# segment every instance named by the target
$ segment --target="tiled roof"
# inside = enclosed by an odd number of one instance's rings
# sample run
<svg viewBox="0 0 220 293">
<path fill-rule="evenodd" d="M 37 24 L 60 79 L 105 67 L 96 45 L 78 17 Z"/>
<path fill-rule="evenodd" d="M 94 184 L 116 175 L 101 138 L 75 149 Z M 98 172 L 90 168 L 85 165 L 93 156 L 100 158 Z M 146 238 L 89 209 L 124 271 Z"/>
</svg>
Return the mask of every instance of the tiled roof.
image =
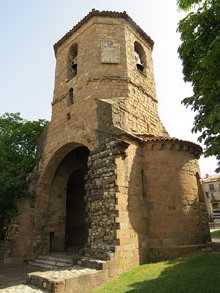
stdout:
<svg viewBox="0 0 220 293">
<path fill-rule="evenodd" d="M 202 148 L 198 145 L 192 142 L 178 139 L 174 137 L 162 137 L 158 136 L 160 137 L 149 137 L 144 140 L 146 142 L 169 142 L 167 141 L 179 143 L 186 145 L 191 146 L 196 149 L 199 153 L 200 155 L 202 152 Z"/>
<path fill-rule="evenodd" d="M 60 45 L 75 32 L 85 23 L 90 19 L 93 17 L 97 16 L 102 17 L 121 18 L 125 19 L 147 42 L 151 47 L 152 49 L 154 44 L 154 43 L 152 39 L 139 27 L 125 11 L 124 12 L 106 11 L 101 11 L 94 9 L 92 9 L 89 13 L 68 32 L 57 42 L 54 45 L 55 54 Z"/>
<path fill-rule="evenodd" d="M 198 158 L 202 153 L 203 151 L 201 146 L 192 142 L 179 139 L 178 139 L 174 137 L 159 136 L 155 136 L 147 134 L 141 133 L 132 133 L 122 132 L 117 136 L 121 137 L 126 136 L 132 138 L 142 143 L 143 144 L 150 142 L 156 143 L 171 142 L 179 144 L 185 145 L 192 148 L 196 151 Z"/>
</svg>

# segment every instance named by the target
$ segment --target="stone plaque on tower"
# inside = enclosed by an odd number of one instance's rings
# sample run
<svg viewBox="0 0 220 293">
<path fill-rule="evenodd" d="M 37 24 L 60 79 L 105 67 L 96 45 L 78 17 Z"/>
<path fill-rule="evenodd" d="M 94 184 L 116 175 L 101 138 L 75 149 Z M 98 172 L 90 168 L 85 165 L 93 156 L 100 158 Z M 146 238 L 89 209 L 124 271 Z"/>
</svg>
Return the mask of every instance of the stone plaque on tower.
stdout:
<svg viewBox="0 0 220 293">
<path fill-rule="evenodd" d="M 120 44 L 114 43 L 113 41 L 109 40 L 107 41 L 102 43 L 101 46 L 101 63 L 120 63 Z"/>
</svg>

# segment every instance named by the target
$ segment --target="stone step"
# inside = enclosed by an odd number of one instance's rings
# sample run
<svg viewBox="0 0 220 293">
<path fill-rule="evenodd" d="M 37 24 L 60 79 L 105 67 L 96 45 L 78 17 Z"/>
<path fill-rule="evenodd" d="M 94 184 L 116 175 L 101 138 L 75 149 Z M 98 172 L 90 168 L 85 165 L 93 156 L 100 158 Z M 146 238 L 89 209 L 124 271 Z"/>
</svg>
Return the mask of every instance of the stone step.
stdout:
<svg viewBox="0 0 220 293">
<path fill-rule="evenodd" d="M 51 269 L 62 268 L 70 267 L 74 265 L 74 261 L 72 257 L 68 257 L 57 255 L 58 256 L 52 255 L 43 255 L 45 256 L 40 256 L 37 258 L 29 262 L 30 265 L 39 267 L 47 269 Z"/>
<path fill-rule="evenodd" d="M 60 270 L 55 270 L 42 272 L 38 272 L 28 273 L 27 284 L 41 289 L 42 290 L 46 290 L 46 292 L 65 292 L 67 287 L 71 287 L 71 290 L 69 289 L 66 291 L 71 292 L 83 292 L 78 290 L 77 291 L 77 287 L 88 284 L 90 285 L 97 281 L 96 275 L 98 271 L 93 269 L 85 268 L 78 266 L 75 266 Z"/>
<path fill-rule="evenodd" d="M 46 255 L 40 256 L 37 258 L 29 262 L 30 265 L 48 269 L 64 268 L 74 266 L 72 265 L 77 265 L 84 268 L 88 268 L 98 270 L 103 270 L 105 265 L 106 261 L 94 259 L 86 256 L 84 257 L 77 255 L 64 256 L 66 255 L 49 254 L 51 255 Z"/>
<path fill-rule="evenodd" d="M 56 254 L 49 254 L 47 255 L 43 255 L 39 257 L 38 258 L 38 259 L 45 260 L 56 261 L 65 263 L 69 264 L 73 264 L 73 256 L 68 256 Z"/>
<path fill-rule="evenodd" d="M 51 264 L 44 262 L 37 261 L 35 260 L 36 261 L 31 261 L 28 263 L 32 266 L 38 267 L 50 270 L 53 270 L 58 268 L 62 269 L 63 268 L 70 267 L 70 265 L 66 265 L 57 263 L 55 264 Z"/>
<path fill-rule="evenodd" d="M 81 257 L 81 259 L 77 260 L 77 264 L 82 267 L 91 268 L 89 269 L 103 270 L 104 268 L 104 264 L 105 266 L 106 261 L 100 260 L 92 259 L 88 257 Z"/>
</svg>

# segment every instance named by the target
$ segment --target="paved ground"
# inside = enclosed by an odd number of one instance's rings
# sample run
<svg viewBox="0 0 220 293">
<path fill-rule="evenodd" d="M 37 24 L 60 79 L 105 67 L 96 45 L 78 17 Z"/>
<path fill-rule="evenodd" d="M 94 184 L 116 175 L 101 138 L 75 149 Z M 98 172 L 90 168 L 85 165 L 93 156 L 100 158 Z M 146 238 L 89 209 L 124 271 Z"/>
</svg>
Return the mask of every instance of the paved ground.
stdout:
<svg viewBox="0 0 220 293">
<path fill-rule="evenodd" d="M 27 293 L 38 292 L 42 292 L 44 291 L 31 287 L 25 285 L 27 276 L 27 272 L 28 273 L 35 271 L 36 271 L 36 268 L 26 265 L 21 265 L 23 266 L 6 266 L 2 268 L 0 268 L 0 292 L 11 293 Z"/>
<path fill-rule="evenodd" d="M 21 284 L 22 285 L 19 285 L 8 287 L 4 289 L 0 289 L 0 292 L 9 293 L 31 293 L 45 292 L 47 291 L 41 290 L 36 288 Z"/>
</svg>

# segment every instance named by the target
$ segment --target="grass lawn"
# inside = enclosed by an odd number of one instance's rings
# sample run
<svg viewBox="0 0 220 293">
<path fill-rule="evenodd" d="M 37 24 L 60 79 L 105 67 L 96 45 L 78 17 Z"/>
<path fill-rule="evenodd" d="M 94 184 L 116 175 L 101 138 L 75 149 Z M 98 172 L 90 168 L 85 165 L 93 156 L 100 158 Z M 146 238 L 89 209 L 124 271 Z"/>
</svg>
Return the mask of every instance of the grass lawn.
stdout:
<svg viewBox="0 0 220 293">
<path fill-rule="evenodd" d="M 146 264 L 138 267 L 120 276 L 113 281 L 99 288 L 92 291 L 92 293 L 117 293 L 128 292 L 132 293 L 136 292 L 149 293 L 201 293 L 220 292 L 220 253 L 214 252 L 201 252 L 193 254 L 171 261 L 165 261 L 152 264 Z"/>
<path fill-rule="evenodd" d="M 211 237 L 216 238 L 220 238 L 220 230 L 215 231 L 211 232 Z"/>
</svg>

